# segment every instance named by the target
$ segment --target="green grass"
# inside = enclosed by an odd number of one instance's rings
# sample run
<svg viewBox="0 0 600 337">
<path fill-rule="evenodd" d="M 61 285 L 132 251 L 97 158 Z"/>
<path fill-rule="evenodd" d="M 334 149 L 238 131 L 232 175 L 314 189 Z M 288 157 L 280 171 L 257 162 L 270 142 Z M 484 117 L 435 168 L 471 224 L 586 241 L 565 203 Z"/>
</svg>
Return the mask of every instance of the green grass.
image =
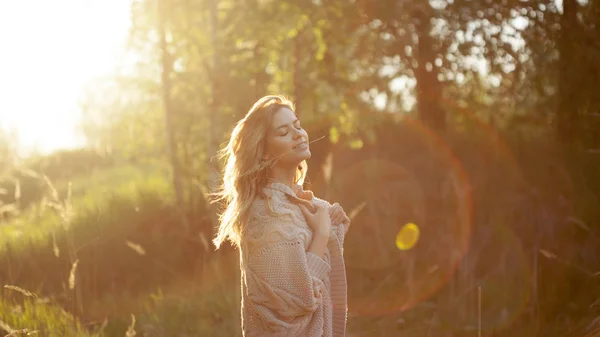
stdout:
<svg viewBox="0 0 600 337">
<path fill-rule="evenodd" d="M 174 204 L 169 184 L 165 176 L 156 171 L 125 167 L 96 173 L 87 179 L 76 180 L 72 185 L 74 191 L 71 199 L 50 187 L 50 206 L 32 208 L 18 218 L 0 227 L 0 280 L 5 284 L 14 285 L 40 293 L 58 295 L 59 304 L 68 306 L 79 315 L 86 315 L 95 302 L 111 294 L 118 296 L 129 293 L 132 297 L 173 281 L 174 275 L 190 273 L 199 254 L 193 252 L 197 244 L 182 232 L 181 213 Z M 76 297 L 78 302 L 74 304 L 66 299 Z M 76 285 L 71 285 L 69 281 L 71 274 Z"/>
<path fill-rule="evenodd" d="M 7 334 L 11 336 L 28 336 L 61 337 L 69 336 L 76 337 L 100 337 L 104 335 L 99 331 L 90 331 L 81 325 L 76 318 L 64 311 L 62 307 L 48 303 L 41 299 L 33 299 L 27 298 L 20 301 L 9 300 L 0 296 L 0 333 Z"/>
<path fill-rule="evenodd" d="M 67 204 L 75 211 L 71 220 L 75 222 L 84 222 L 91 214 L 101 212 L 117 200 L 128 199 L 138 203 L 143 194 L 156 194 L 168 200 L 171 196 L 169 183 L 162 169 L 154 167 L 143 167 L 126 166 L 113 168 L 103 171 L 94 171 L 89 176 L 77 177 L 71 182 L 61 181 L 53 183 L 47 181 L 46 188 L 47 192 L 41 203 L 33 205 L 16 217 L 0 226 L 0 252 L 10 245 L 13 249 L 25 245 L 36 245 L 45 244 L 52 239 L 52 235 L 64 229 L 65 221 L 61 217 L 64 209 L 56 209 L 56 205 L 64 208 Z M 71 201 L 65 201 L 69 196 L 69 186 L 70 184 Z"/>
</svg>

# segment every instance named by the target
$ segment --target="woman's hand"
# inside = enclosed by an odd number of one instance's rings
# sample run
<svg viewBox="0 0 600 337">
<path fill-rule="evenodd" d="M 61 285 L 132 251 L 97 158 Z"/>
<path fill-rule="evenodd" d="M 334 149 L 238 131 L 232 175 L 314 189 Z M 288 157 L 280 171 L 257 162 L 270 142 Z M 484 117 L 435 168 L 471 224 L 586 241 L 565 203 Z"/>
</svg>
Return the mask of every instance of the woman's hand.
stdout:
<svg viewBox="0 0 600 337">
<path fill-rule="evenodd" d="M 307 222 L 316 235 L 329 237 L 331 228 L 332 221 L 331 219 L 326 205 L 323 205 L 318 203 L 314 203 L 315 212 L 313 214 L 304 204 L 299 204 L 299 206 L 306 219 Z"/>
<path fill-rule="evenodd" d="M 347 224 L 351 223 L 349 218 L 343 209 L 338 203 L 334 203 L 331 208 L 330 207 L 329 214 L 331 219 L 331 223 L 336 225 L 339 224 Z"/>
</svg>

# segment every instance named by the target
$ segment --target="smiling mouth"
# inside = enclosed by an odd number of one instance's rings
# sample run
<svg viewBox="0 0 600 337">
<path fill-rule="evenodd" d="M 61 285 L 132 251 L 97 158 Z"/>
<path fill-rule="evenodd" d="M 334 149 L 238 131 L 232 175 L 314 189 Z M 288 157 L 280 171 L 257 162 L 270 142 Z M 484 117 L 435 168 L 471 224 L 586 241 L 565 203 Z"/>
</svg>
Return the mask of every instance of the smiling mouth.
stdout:
<svg viewBox="0 0 600 337">
<path fill-rule="evenodd" d="M 303 142 L 293 147 L 294 150 L 299 149 L 305 148 L 308 147 L 308 143 L 307 142 Z"/>
</svg>

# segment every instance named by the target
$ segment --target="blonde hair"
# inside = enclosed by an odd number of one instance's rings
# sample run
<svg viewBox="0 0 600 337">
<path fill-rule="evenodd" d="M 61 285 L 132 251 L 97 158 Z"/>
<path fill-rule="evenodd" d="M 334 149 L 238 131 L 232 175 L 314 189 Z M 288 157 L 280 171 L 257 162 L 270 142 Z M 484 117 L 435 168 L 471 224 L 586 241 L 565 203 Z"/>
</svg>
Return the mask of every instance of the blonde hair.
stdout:
<svg viewBox="0 0 600 337">
<path fill-rule="evenodd" d="M 218 192 L 212 195 L 216 196 L 215 201 L 223 201 L 224 209 L 219 215 L 219 226 L 213 242 L 217 250 L 226 239 L 236 246 L 239 246 L 243 224 L 247 219 L 252 204 L 257 196 L 263 197 L 262 188 L 266 185 L 268 169 L 277 161 L 278 157 L 263 160 L 266 146 L 266 137 L 275 113 L 282 108 L 287 108 L 294 112 L 294 104 L 285 97 L 278 95 L 269 95 L 261 98 L 253 105 L 244 118 L 237 122 L 232 132 L 227 146 L 220 150 L 218 155 L 220 159 L 226 158 L 226 162 L 223 171 L 223 182 Z M 307 170 L 307 164 L 304 160 L 296 170 L 295 183 L 303 184 Z"/>
</svg>

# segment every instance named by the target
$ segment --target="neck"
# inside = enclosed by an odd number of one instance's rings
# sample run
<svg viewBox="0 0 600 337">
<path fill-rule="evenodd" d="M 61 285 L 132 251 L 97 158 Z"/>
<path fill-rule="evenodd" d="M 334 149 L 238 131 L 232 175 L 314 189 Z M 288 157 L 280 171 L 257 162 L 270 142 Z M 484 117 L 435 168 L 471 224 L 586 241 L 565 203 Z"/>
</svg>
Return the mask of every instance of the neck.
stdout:
<svg viewBox="0 0 600 337">
<path fill-rule="evenodd" d="M 288 186 L 293 189 L 293 186 L 295 186 L 294 180 L 296 172 L 296 167 L 294 166 L 290 168 L 286 167 L 274 167 L 270 170 L 269 174 L 269 178 L 280 182 Z"/>
</svg>

